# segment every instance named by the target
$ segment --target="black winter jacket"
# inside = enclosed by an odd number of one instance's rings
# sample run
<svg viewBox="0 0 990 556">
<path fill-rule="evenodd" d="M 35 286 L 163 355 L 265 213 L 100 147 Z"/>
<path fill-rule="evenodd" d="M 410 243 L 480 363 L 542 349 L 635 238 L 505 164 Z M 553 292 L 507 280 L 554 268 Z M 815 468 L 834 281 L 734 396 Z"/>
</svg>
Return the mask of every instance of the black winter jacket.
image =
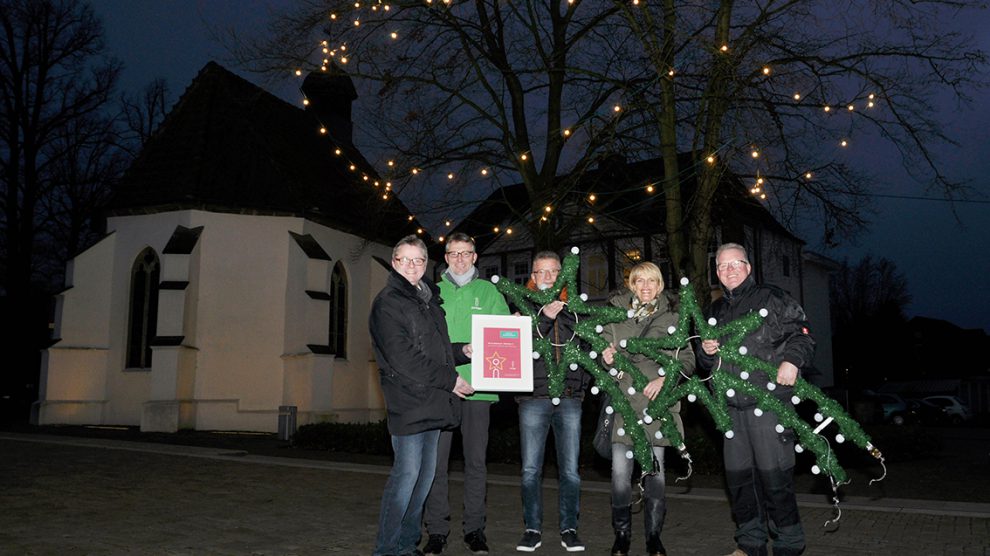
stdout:
<svg viewBox="0 0 990 556">
<path fill-rule="evenodd" d="M 751 274 L 735 290 L 729 291 L 723 287 L 724 296 L 713 302 L 708 316 L 716 318 L 720 326 L 739 318 L 752 311 L 767 309 L 768 313 L 760 327 L 748 335 L 742 343 L 747 349 L 747 355 L 761 359 L 777 367 L 784 361 L 790 362 L 800 369 L 810 365 L 814 354 L 815 343 L 809 331 L 810 327 L 802 307 L 782 289 L 771 285 L 758 285 Z M 731 407 L 746 408 L 756 405 L 754 397 L 738 393 L 726 400 Z M 750 374 L 748 381 L 761 389 L 765 389 L 769 381 L 767 373 L 761 370 Z M 717 364 L 717 354 L 709 357 L 700 347 L 696 350 L 702 368 L 713 369 Z M 793 387 L 777 385 L 772 394 L 783 402 L 791 399 Z M 738 376 L 742 370 L 723 361 L 721 368 Z M 723 337 L 719 343 L 726 342 Z"/>
<path fill-rule="evenodd" d="M 581 347 L 585 344 L 574 334 L 575 314 L 566 307 L 560 311 L 555 319 L 550 319 L 540 312 L 537 325 L 539 334 L 537 338 L 541 335 L 561 347 L 553 347 L 554 362 L 559 362 L 563 354 L 563 345 L 572 342 L 580 342 Z M 582 399 L 591 379 L 590 375 L 580 367 L 576 370 L 565 368 L 566 376 L 564 384 L 564 390 L 561 394 L 561 398 L 573 398 Z M 542 398 L 549 398 L 547 362 L 541 358 L 534 361 L 533 370 L 533 392 L 531 396 L 519 396 L 519 398 L 531 397 Z"/>
<path fill-rule="evenodd" d="M 451 344 L 437 286 L 423 278 L 420 285 L 433 293 L 428 302 L 421 298 L 416 288 L 394 270 L 390 274 L 386 285 L 374 300 L 369 321 L 369 326 L 387 410 L 388 431 L 393 435 L 410 435 L 430 430 L 456 427 L 460 421 L 461 399 L 452 392 L 458 375 L 455 370 L 457 364 L 469 361 L 462 351 L 463 344 Z"/>
</svg>

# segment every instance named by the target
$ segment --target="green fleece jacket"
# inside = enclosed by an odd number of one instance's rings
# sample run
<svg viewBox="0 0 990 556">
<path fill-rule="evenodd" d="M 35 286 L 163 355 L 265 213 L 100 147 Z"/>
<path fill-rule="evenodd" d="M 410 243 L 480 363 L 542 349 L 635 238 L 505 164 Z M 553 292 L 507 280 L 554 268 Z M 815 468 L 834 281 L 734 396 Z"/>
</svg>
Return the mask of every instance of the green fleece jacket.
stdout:
<svg viewBox="0 0 990 556">
<path fill-rule="evenodd" d="M 462 287 L 457 286 L 445 271 L 439 284 L 440 292 L 451 342 L 471 342 L 472 314 L 509 315 L 509 309 L 502 295 L 491 282 L 476 277 Z M 491 393 L 475 393 L 465 399 L 475 401 L 498 401 L 498 395 Z M 457 371 L 467 382 L 471 383 L 471 364 L 457 366 Z"/>
</svg>

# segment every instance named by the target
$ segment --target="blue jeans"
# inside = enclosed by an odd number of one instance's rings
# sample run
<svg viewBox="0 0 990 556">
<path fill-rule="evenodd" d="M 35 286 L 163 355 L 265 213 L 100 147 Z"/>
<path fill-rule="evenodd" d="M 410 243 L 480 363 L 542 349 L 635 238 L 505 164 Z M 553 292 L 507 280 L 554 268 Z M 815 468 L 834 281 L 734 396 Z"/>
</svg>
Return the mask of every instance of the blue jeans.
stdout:
<svg viewBox="0 0 990 556">
<path fill-rule="evenodd" d="M 543 507 L 542 490 L 542 474 L 548 431 L 553 428 L 559 476 L 558 480 L 559 530 L 577 529 L 578 522 L 580 493 L 580 477 L 578 473 L 578 460 L 580 445 L 582 401 L 576 398 L 562 398 L 556 407 L 549 398 L 527 398 L 519 400 L 519 416 L 522 468 L 521 487 L 525 529 L 542 532 Z"/>
<path fill-rule="evenodd" d="M 437 459 L 437 448 L 440 430 L 431 430 L 409 435 L 391 435 L 391 442 L 394 453 L 394 462 L 382 496 L 380 516 L 374 556 L 414 554 L 420 537 L 423 507 L 434 478 Z"/>
</svg>

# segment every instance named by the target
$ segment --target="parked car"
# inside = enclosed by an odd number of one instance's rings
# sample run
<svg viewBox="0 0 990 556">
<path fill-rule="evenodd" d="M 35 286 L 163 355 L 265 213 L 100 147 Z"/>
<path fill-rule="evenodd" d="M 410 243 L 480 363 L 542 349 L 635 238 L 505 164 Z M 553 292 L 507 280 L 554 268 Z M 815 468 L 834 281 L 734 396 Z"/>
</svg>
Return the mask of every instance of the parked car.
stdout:
<svg viewBox="0 0 990 556">
<path fill-rule="evenodd" d="M 974 415 L 971 409 L 957 397 L 946 395 L 937 395 L 923 398 L 923 400 L 939 407 L 943 409 L 951 423 L 958 424 L 972 420 Z"/>
<path fill-rule="evenodd" d="M 898 425 L 902 425 L 906 423 L 908 419 L 908 404 L 899 394 L 877 393 L 869 390 L 864 392 L 867 398 L 880 406 L 882 411 L 882 421 Z"/>
<path fill-rule="evenodd" d="M 908 415 L 907 420 L 911 423 L 923 425 L 934 425 L 945 424 L 950 422 L 949 416 L 942 407 L 926 401 L 918 399 L 907 399 L 908 411 Z"/>
</svg>

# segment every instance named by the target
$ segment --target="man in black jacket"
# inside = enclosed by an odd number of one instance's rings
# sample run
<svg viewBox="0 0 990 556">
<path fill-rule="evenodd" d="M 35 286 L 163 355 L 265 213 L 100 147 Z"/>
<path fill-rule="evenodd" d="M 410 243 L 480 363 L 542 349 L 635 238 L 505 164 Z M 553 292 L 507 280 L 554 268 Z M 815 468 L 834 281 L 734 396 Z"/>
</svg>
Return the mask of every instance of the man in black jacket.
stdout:
<svg viewBox="0 0 990 556">
<path fill-rule="evenodd" d="M 735 536 L 737 548 L 730 556 L 766 556 L 768 538 L 773 537 L 773 556 L 796 556 L 805 550 L 805 540 L 796 503 L 793 477 L 795 436 L 792 430 L 777 431 L 778 419 L 773 413 L 762 414 L 753 397 L 738 393 L 728 398 L 733 436 L 724 440 L 724 460 L 727 484 L 737 529 Z M 727 242 L 716 251 L 717 273 L 724 295 L 712 304 L 710 314 L 720 326 L 754 311 L 767 310 L 763 324 L 743 341 L 748 355 L 768 362 L 777 367 L 776 377 L 772 378 L 764 371 L 747 372 L 721 361 L 721 370 L 734 374 L 788 403 L 801 368 L 811 363 L 814 352 L 814 343 L 804 311 L 797 302 L 777 287 L 756 284 L 751 274 L 752 265 L 743 246 Z M 719 340 L 704 340 L 699 358 L 702 368 L 711 369 L 716 366 Z"/>
<path fill-rule="evenodd" d="M 373 303 L 369 326 L 387 410 L 387 420 L 395 460 L 383 493 L 374 556 L 411 556 L 417 553 L 424 502 L 434 479 L 440 429 L 458 426 L 461 399 L 475 390 L 456 373 L 455 365 L 469 361 L 471 344 L 451 344 L 439 299 L 439 289 L 423 277 L 427 260 L 426 245 L 412 234 L 401 239 L 392 251 L 392 268 L 387 283 Z"/>
<path fill-rule="evenodd" d="M 519 417 L 522 469 L 521 485 L 525 531 L 517 546 L 517 551 L 534 552 L 542 543 L 542 522 L 543 516 L 542 479 L 543 465 L 548 433 L 553 429 L 558 469 L 559 527 L 562 545 L 569 553 L 586 549 L 577 534 L 580 494 L 580 477 L 578 473 L 578 461 L 580 445 L 582 401 L 590 376 L 581 369 L 567 371 L 564 390 L 558 399 L 551 399 L 548 390 L 548 362 L 538 358 L 533 365 L 533 395 L 517 397 Z M 575 315 L 565 309 L 565 301 L 559 298 L 541 309 L 537 333 L 542 337 L 549 338 L 554 348 L 553 359 L 560 362 L 564 348 L 569 342 L 578 341 L 573 332 Z M 550 251 L 536 253 L 533 262 L 531 288 L 543 290 L 553 286 L 561 270 L 561 261 L 557 254 Z"/>
</svg>

